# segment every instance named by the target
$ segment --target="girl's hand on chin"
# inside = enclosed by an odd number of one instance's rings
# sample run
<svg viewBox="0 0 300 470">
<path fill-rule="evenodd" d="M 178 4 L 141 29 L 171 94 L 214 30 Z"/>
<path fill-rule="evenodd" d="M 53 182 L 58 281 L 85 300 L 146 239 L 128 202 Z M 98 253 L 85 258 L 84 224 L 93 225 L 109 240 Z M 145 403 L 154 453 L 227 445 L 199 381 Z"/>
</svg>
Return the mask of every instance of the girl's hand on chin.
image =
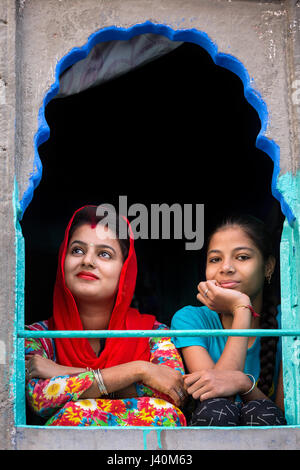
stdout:
<svg viewBox="0 0 300 470">
<path fill-rule="evenodd" d="M 249 296 L 239 291 L 233 289 L 221 287 L 221 285 L 215 280 L 207 280 L 199 283 L 198 288 L 199 293 L 197 295 L 197 299 L 209 308 L 219 313 L 230 315 L 234 315 L 234 308 L 238 305 L 252 305 Z"/>
</svg>

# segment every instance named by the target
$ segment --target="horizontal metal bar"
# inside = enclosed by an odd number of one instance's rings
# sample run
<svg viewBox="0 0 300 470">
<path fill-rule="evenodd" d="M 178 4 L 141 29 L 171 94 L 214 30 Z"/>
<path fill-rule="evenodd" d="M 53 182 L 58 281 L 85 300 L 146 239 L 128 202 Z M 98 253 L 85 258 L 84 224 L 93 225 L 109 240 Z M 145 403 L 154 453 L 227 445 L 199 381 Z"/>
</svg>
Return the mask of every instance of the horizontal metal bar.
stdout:
<svg viewBox="0 0 300 470">
<path fill-rule="evenodd" d="M 22 330 L 18 330 L 18 337 L 21 338 L 91 338 L 128 337 L 186 337 L 209 336 L 247 336 L 251 337 L 256 336 L 300 336 L 300 330 L 279 329 L 245 329 L 241 330 L 223 329 L 209 330 L 204 330 L 74 330 L 53 331 L 47 330 L 40 331 Z"/>
</svg>

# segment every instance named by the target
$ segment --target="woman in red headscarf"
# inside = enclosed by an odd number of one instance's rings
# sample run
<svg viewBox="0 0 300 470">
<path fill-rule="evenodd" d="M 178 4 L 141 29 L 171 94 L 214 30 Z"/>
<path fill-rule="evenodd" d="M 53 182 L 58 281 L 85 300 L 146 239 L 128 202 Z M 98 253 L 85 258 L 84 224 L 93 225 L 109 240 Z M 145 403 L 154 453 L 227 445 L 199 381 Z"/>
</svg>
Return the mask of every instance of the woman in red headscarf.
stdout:
<svg viewBox="0 0 300 470">
<path fill-rule="evenodd" d="M 184 369 L 180 356 L 169 337 L 159 338 L 93 338 L 29 339 L 25 341 L 26 355 L 26 392 L 30 408 L 46 421 L 45 425 L 84 426 L 94 425 L 99 426 L 121 425 L 150 426 L 186 426 L 185 418 L 180 409 L 186 396 L 183 380 Z M 53 316 L 47 321 L 38 322 L 26 328 L 33 330 L 144 330 L 168 329 L 151 315 L 141 314 L 131 306 L 135 288 L 137 265 L 132 234 L 129 224 L 124 218 L 115 217 L 110 222 L 107 215 L 97 216 L 97 206 L 85 206 L 75 212 L 68 225 L 59 252 L 58 267 L 53 299 Z M 131 234 L 128 238 L 120 237 L 121 231 Z"/>
</svg>

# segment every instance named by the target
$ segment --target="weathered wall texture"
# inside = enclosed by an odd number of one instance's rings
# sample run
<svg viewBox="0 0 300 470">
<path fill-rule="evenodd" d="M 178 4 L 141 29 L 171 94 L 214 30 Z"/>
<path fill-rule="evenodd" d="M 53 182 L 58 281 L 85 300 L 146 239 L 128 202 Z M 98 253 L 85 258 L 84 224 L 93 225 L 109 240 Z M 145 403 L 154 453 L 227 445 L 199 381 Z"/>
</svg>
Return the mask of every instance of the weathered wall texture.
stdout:
<svg viewBox="0 0 300 470">
<path fill-rule="evenodd" d="M 37 130 L 37 112 L 48 89 L 55 80 L 54 75 L 56 63 L 74 47 L 84 45 L 91 34 L 100 29 L 109 26 L 127 27 L 150 20 L 155 23 L 165 24 L 175 29 L 195 28 L 205 32 L 218 46 L 219 51 L 231 54 L 242 62 L 253 79 L 253 86 L 262 96 L 269 110 L 270 120 L 266 135 L 277 142 L 281 149 L 282 173 L 297 167 L 296 157 L 292 151 L 290 139 L 289 122 L 292 118 L 290 98 L 287 92 L 291 85 L 292 49 L 291 31 L 295 28 L 287 2 L 264 3 L 253 1 L 232 2 L 216 0 L 188 0 L 184 2 L 177 0 L 170 2 L 129 0 L 125 1 L 113 0 L 109 2 L 94 0 L 83 2 L 79 0 L 49 0 L 45 2 L 38 0 L 27 0 L 19 3 L 17 11 L 17 54 L 22 76 L 19 91 L 23 113 L 18 118 L 19 139 L 17 148 L 18 164 L 17 172 L 21 197 L 26 189 L 28 176 L 33 168 L 33 137 Z"/>
<path fill-rule="evenodd" d="M 11 379 L 14 368 L 13 360 L 14 354 L 13 344 L 14 318 L 15 261 L 14 244 L 14 230 L 12 196 L 14 184 L 15 126 L 16 107 L 15 60 L 15 15 L 13 2 L 3 0 L 0 4 L 0 182 L 0 243 L 1 249 L 0 282 L 0 415 L 1 436 L 0 441 L 0 448 L 6 448 L 14 445 L 13 406 L 13 388 Z"/>
<path fill-rule="evenodd" d="M 218 46 L 219 51 L 231 54 L 243 63 L 253 81 L 253 86 L 262 96 L 268 107 L 270 118 L 266 135 L 281 147 L 281 174 L 289 172 L 295 173 L 300 166 L 299 151 L 299 131 L 300 113 L 298 104 L 293 102 L 291 93 L 294 80 L 300 80 L 300 4 L 296 1 L 194 0 L 154 0 L 150 1 L 136 0 L 22 0 L 1 0 L 0 5 L 0 242 L 1 249 L 0 282 L 0 338 L 6 345 L 6 364 L 1 364 L 0 397 L 0 448 L 35 447 L 37 434 L 32 430 L 28 441 L 22 440 L 23 431 L 19 430 L 17 443 L 13 423 L 13 407 L 11 378 L 13 351 L 14 283 L 15 267 L 13 213 L 12 199 L 14 174 L 18 180 L 20 199 L 27 188 L 29 175 L 33 170 L 33 139 L 38 127 L 38 112 L 46 92 L 54 81 L 56 63 L 74 47 L 84 45 L 92 33 L 107 26 L 127 27 L 147 21 L 164 24 L 176 29 L 195 28 L 205 32 Z M 59 444 L 52 432 L 48 444 L 40 443 L 54 449 Z M 287 447 L 297 445 L 293 434 L 292 441 L 287 438 L 282 440 Z M 188 436 L 180 441 L 187 449 L 193 443 Z M 128 438 L 122 438 L 124 448 L 131 448 Z M 176 443 L 170 444 L 165 436 L 165 449 Z M 251 438 L 251 433 L 245 436 L 245 442 Z M 193 434 L 196 447 L 197 436 Z M 66 444 L 71 445 L 67 437 Z"/>
</svg>

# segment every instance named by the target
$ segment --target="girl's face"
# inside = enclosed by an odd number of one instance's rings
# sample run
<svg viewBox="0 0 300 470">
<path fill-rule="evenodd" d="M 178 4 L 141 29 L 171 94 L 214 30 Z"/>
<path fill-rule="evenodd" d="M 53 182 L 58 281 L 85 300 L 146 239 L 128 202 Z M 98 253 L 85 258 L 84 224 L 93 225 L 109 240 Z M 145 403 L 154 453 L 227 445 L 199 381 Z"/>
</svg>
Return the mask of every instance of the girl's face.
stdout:
<svg viewBox="0 0 300 470">
<path fill-rule="evenodd" d="M 98 224 L 96 229 L 86 224 L 77 228 L 74 232 L 69 242 L 64 263 L 65 281 L 67 286 L 73 295 L 75 299 L 96 302 L 106 301 L 110 302 L 114 299 L 118 289 L 119 279 L 123 264 L 123 257 L 118 240 L 114 238 L 111 231 Z"/>
<path fill-rule="evenodd" d="M 253 242 L 244 231 L 238 226 L 231 226 L 217 231 L 212 237 L 208 248 L 206 268 L 206 280 L 216 280 L 222 288 L 235 289 L 249 296 L 252 302 L 263 293 L 264 279 L 267 273 L 273 272 L 275 260 L 270 260 L 265 264 L 261 253 Z"/>
</svg>

